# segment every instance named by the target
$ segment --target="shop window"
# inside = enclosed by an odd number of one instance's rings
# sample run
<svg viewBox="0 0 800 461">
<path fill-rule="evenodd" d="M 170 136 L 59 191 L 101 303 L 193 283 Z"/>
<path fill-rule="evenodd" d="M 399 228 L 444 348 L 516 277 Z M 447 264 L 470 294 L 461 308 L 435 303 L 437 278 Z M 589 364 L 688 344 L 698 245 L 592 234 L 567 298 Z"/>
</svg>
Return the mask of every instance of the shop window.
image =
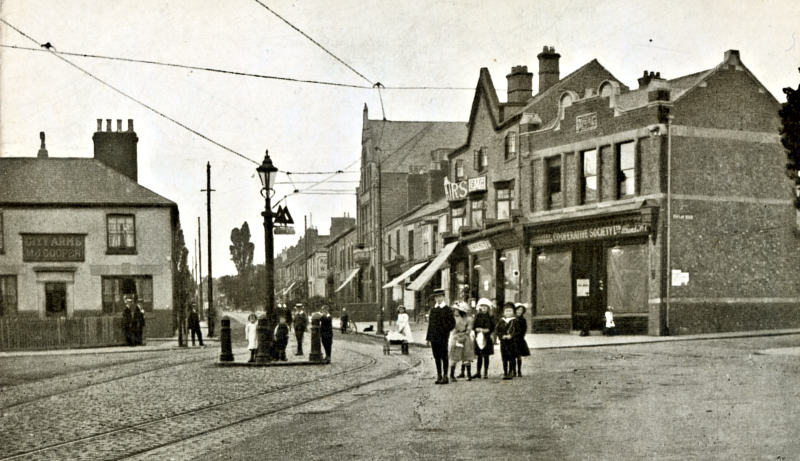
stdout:
<svg viewBox="0 0 800 461">
<path fill-rule="evenodd" d="M 561 207 L 563 203 L 562 197 L 561 178 L 561 156 L 557 156 L 547 159 L 546 163 L 547 173 L 548 208 L 548 209 L 552 209 Z"/>
<path fill-rule="evenodd" d="M 484 221 L 485 199 L 481 198 L 481 199 L 470 200 L 470 227 L 479 228 L 483 226 Z"/>
<path fill-rule="evenodd" d="M 15 275 L 0 275 L 0 317 L 16 314 L 17 310 L 17 279 Z"/>
<path fill-rule="evenodd" d="M 597 202 L 598 196 L 598 186 L 597 163 L 597 150 L 595 149 L 581 152 L 582 173 L 581 180 L 581 203 L 585 204 Z"/>
<path fill-rule="evenodd" d="M 632 141 L 616 145 L 617 185 L 617 198 L 624 198 L 636 195 L 635 148 L 635 143 Z"/>
<path fill-rule="evenodd" d="M 505 302 L 518 302 L 520 293 L 520 282 L 519 249 L 503 250 L 500 260 L 503 270 L 503 289 Z"/>
<path fill-rule="evenodd" d="M 414 258 L 414 233 L 413 229 L 409 229 L 408 232 L 408 256 L 409 260 L 413 260 Z"/>
<path fill-rule="evenodd" d="M 460 232 L 461 227 L 465 226 L 465 207 L 463 206 L 451 208 L 451 219 L 452 229 L 454 233 Z"/>
<path fill-rule="evenodd" d="M 130 295 L 134 297 L 135 302 L 141 304 L 142 308 L 145 312 L 152 312 L 153 308 L 153 285 L 151 276 L 104 276 L 102 279 L 102 303 L 103 313 L 110 314 L 120 313 L 124 308 L 123 296 Z"/>
<path fill-rule="evenodd" d="M 136 248 L 135 219 L 133 215 L 111 214 L 107 216 L 107 241 L 109 254 L 135 254 Z"/>
<path fill-rule="evenodd" d="M 622 245 L 607 249 L 608 305 L 613 306 L 616 313 L 647 313 L 648 309 L 648 272 L 647 250 L 645 245 Z"/>
<path fill-rule="evenodd" d="M 67 312 L 66 305 L 67 303 L 66 282 L 47 282 L 45 285 L 45 305 L 46 315 L 49 317 L 57 317 L 66 316 Z"/>
<path fill-rule="evenodd" d="M 517 151 L 517 137 L 515 132 L 510 132 L 506 135 L 505 144 L 505 157 L 504 155 L 505 161 L 516 157 Z"/>
<path fill-rule="evenodd" d="M 458 181 L 465 179 L 465 175 L 463 159 L 458 159 L 455 163 L 455 180 Z"/>
<path fill-rule="evenodd" d="M 505 219 L 511 219 L 511 211 L 513 207 L 514 193 L 513 183 L 506 183 L 501 186 L 496 186 L 496 218 L 500 220 Z"/>
</svg>

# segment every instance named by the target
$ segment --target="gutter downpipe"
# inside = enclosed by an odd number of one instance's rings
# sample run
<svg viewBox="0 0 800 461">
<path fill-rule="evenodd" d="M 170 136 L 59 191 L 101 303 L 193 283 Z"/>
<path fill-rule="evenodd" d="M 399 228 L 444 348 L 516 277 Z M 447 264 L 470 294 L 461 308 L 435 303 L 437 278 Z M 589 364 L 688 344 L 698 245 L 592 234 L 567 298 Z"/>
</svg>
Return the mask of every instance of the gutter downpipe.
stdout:
<svg viewBox="0 0 800 461">
<path fill-rule="evenodd" d="M 671 197 L 672 193 L 671 182 L 672 144 L 671 135 L 673 115 L 667 115 L 667 180 L 666 203 L 666 270 L 667 282 L 665 291 L 666 297 L 666 305 L 665 336 L 669 336 L 670 332 L 669 328 L 670 324 L 670 310 L 671 304 L 670 300 L 671 294 L 672 275 L 671 264 Z"/>
</svg>

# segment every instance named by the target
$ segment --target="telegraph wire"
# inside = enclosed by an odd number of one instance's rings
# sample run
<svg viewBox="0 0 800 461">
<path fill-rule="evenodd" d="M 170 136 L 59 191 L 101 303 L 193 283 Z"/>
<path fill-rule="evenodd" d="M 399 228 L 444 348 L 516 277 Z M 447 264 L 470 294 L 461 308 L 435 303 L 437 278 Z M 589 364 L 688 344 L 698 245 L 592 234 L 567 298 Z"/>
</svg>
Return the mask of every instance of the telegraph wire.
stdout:
<svg viewBox="0 0 800 461">
<path fill-rule="evenodd" d="M 361 73 L 326 48 L 314 39 L 280 15 L 260 0 L 253 0 L 257 3 L 302 35 L 343 65 L 363 79 L 372 85 L 374 83 Z"/>
<path fill-rule="evenodd" d="M 260 163 L 240 153 L 233 149 L 214 140 L 200 132 L 169 116 L 146 103 L 128 94 L 111 84 L 107 82 L 64 57 L 59 55 L 59 53 L 53 50 L 52 46 L 46 49 L 52 55 L 88 76 L 103 85 L 126 98 L 144 107 L 150 111 L 192 133 L 224 150 L 242 158 L 256 165 L 260 165 Z M 24 37 L 42 47 L 42 44 L 1 17 L 0 21 Z"/>
</svg>

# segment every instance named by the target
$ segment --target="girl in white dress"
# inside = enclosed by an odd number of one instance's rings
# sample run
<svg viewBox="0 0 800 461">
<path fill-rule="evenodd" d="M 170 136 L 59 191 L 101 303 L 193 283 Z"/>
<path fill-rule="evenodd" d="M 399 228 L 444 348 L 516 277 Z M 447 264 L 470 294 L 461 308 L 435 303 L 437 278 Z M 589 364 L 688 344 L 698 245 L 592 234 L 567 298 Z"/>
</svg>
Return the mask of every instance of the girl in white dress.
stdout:
<svg viewBox="0 0 800 461">
<path fill-rule="evenodd" d="M 257 349 L 257 333 L 256 326 L 257 318 L 255 314 L 251 313 L 248 317 L 248 322 L 245 326 L 245 335 L 248 341 L 248 348 L 251 354 L 250 358 L 247 362 L 255 362 L 255 358 Z"/>
</svg>

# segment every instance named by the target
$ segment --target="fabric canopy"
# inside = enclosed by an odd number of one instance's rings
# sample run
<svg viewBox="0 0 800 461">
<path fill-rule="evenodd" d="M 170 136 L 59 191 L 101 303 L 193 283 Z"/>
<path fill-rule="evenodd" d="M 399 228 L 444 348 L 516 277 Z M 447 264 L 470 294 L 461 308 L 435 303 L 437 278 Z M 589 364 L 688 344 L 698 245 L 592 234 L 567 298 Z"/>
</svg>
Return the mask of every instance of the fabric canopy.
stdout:
<svg viewBox="0 0 800 461">
<path fill-rule="evenodd" d="M 410 268 L 397 277 L 391 280 L 390 282 L 383 286 L 384 289 L 392 287 L 398 285 L 403 281 L 413 275 L 424 266 L 428 262 L 423 262 L 415 265 Z"/>
<path fill-rule="evenodd" d="M 292 282 L 287 288 L 282 291 L 282 295 L 286 295 L 289 291 L 290 292 L 297 282 L 295 281 L 296 282 Z"/>
<path fill-rule="evenodd" d="M 443 247 L 441 251 L 430 264 L 407 288 L 408 289 L 414 291 L 420 291 L 430 280 L 434 275 L 445 263 L 458 244 L 458 242 L 452 242 Z"/>
<path fill-rule="evenodd" d="M 334 292 L 338 292 L 344 288 L 356 275 L 359 272 L 360 268 L 356 268 L 351 272 L 345 280 Z"/>
</svg>

